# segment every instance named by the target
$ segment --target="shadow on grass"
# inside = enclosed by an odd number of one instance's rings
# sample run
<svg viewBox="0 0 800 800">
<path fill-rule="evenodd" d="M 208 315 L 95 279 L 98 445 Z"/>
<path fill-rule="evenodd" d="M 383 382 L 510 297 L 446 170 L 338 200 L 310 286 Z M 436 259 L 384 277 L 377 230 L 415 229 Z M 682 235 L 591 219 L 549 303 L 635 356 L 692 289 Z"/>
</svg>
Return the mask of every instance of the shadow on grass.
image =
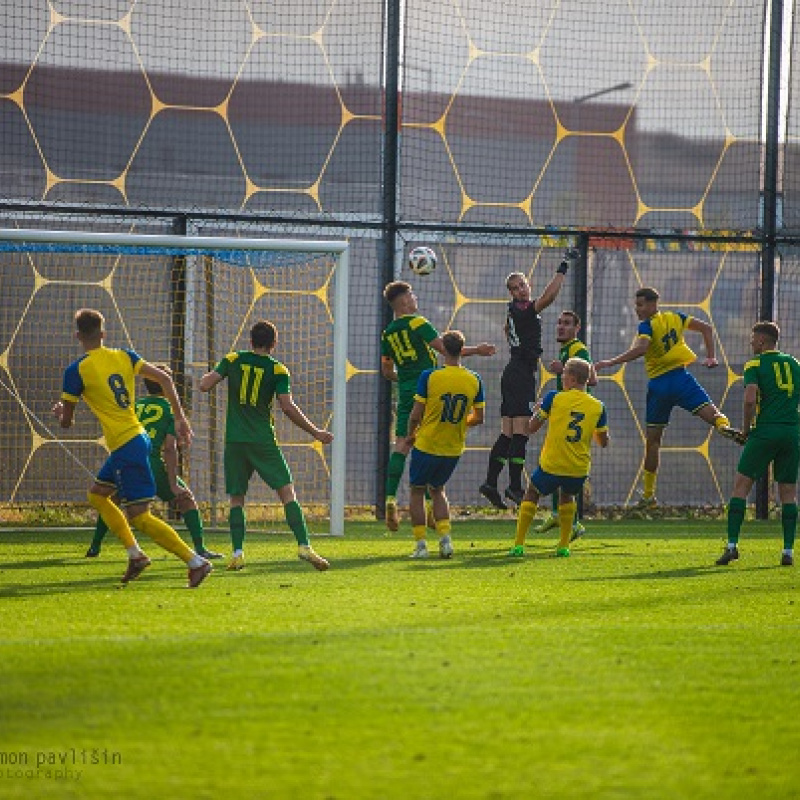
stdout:
<svg viewBox="0 0 800 800">
<path fill-rule="evenodd" d="M 780 565 L 761 565 L 746 567 L 737 566 L 733 569 L 723 566 L 719 566 L 712 564 L 668 570 L 659 570 L 626 574 L 579 577 L 571 578 L 576 582 L 598 582 L 644 580 L 653 580 L 657 579 L 670 580 L 681 578 L 708 577 L 732 573 L 771 571 L 783 569 Z"/>
</svg>

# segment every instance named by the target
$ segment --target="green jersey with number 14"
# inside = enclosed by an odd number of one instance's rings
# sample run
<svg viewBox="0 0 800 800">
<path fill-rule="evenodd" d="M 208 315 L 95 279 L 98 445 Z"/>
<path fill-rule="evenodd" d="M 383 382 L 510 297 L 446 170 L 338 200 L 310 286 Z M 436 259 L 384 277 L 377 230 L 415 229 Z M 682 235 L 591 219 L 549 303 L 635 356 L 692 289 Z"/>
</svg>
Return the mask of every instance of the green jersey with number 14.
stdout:
<svg viewBox="0 0 800 800">
<path fill-rule="evenodd" d="M 423 371 L 436 367 L 436 353 L 428 343 L 439 337 L 439 333 L 427 319 L 418 315 L 405 315 L 393 320 L 382 333 L 381 342 L 381 354 L 395 362 L 399 387 L 412 392 L 416 391 L 417 382 Z"/>
</svg>

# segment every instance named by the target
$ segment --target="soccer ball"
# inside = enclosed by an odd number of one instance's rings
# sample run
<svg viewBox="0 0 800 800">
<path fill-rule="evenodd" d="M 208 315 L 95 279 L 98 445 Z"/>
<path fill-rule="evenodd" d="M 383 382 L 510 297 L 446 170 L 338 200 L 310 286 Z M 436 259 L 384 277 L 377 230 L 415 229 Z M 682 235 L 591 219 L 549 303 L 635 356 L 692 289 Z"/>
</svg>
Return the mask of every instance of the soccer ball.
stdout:
<svg viewBox="0 0 800 800">
<path fill-rule="evenodd" d="M 435 252 L 430 248 L 426 246 L 419 246 L 412 249 L 409 254 L 409 266 L 412 272 L 420 276 L 425 276 L 430 274 L 436 269 L 437 263 L 437 258 Z"/>
</svg>

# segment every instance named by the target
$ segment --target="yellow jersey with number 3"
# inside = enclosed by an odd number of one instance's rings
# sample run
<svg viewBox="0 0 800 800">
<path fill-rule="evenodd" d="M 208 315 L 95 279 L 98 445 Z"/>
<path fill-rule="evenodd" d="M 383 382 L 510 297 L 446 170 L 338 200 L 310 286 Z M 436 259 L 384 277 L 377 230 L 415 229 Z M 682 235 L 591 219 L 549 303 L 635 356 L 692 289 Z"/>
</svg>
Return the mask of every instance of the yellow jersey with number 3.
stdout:
<svg viewBox="0 0 800 800">
<path fill-rule="evenodd" d="M 602 432 L 607 430 L 607 417 L 604 403 L 579 388 L 559 391 L 552 390 L 545 396 L 535 416 L 541 420 L 548 420 L 548 427 L 539 460 L 539 468 L 553 475 L 569 477 L 583 477 L 589 475 L 591 463 L 591 445 L 595 431 Z"/>
<path fill-rule="evenodd" d="M 660 311 L 650 318 L 639 323 L 638 336 L 648 337 L 651 341 L 644 357 L 647 376 L 653 378 L 672 370 L 693 363 L 696 359 L 696 355 L 684 341 L 684 331 L 691 321 L 691 317 L 680 312 L 668 311 Z"/>
<path fill-rule="evenodd" d="M 145 362 L 132 350 L 113 349 L 102 346 L 88 351 L 65 370 L 61 399 L 76 404 L 81 396 L 100 422 L 109 451 L 116 450 L 144 431 L 135 413 L 135 378 Z"/>
</svg>

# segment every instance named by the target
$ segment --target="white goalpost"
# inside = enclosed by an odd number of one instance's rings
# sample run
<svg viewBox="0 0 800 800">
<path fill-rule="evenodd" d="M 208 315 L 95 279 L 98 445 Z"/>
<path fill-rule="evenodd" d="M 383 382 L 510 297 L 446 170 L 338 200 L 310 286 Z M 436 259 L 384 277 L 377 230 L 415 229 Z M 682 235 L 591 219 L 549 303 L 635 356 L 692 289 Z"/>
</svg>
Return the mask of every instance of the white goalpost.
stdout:
<svg viewBox="0 0 800 800">
<path fill-rule="evenodd" d="M 269 319 L 279 329 L 275 357 L 290 369 L 292 395 L 315 424 L 330 428 L 335 438 L 326 449 L 276 414 L 276 433 L 291 468 L 300 503 L 311 516 L 329 516 L 331 535 L 344 534 L 347 426 L 348 242 L 340 240 L 304 240 L 108 233 L 0 228 L 0 284 L 4 297 L 0 334 L 0 407 L 7 422 L 0 433 L 0 446 L 5 462 L 0 481 L 0 503 L 21 505 L 84 499 L 86 477 L 75 461 L 92 473 L 105 455 L 99 427 L 91 414 L 78 414 L 78 424 L 67 433 L 49 426 L 49 405 L 59 396 L 62 369 L 79 355 L 73 335 L 75 309 L 96 307 L 106 316 L 108 346 L 132 348 L 149 361 L 170 364 L 197 436 L 190 455 L 184 461 L 184 471 L 201 506 L 207 503 L 213 516 L 225 502 L 221 465 L 225 399 L 223 392 L 201 397 L 195 388 L 199 377 L 231 351 L 249 349 L 249 329 L 258 319 Z M 275 505 L 275 493 L 254 480 L 247 507 Z"/>
</svg>

